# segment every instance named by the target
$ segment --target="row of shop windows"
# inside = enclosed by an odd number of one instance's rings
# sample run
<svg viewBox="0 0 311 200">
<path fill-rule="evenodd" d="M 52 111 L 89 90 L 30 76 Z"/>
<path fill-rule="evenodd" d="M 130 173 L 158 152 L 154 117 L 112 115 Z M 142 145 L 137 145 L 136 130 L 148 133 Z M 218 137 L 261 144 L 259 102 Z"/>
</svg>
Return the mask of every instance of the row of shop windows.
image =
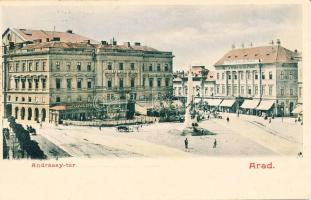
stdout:
<svg viewBox="0 0 311 200">
<path fill-rule="evenodd" d="M 61 83 L 62 79 L 58 78 L 56 78 L 55 81 L 55 88 L 57 89 L 61 89 L 62 87 L 61 88 Z M 76 83 L 77 89 L 82 89 L 83 78 L 78 78 Z M 66 88 L 68 89 L 72 89 L 72 79 L 66 79 Z M 87 82 L 87 88 L 90 89 L 93 87 L 93 83 L 92 79 L 88 79 Z"/>
<path fill-rule="evenodd" d="M 76 65 L 76 71 L 84 71 L 83 68 L 82 64 L 81 62 L 77 62 Z M 92 65 L 91 62 L 87 62 L 86 67 L 86 71 L 90 72 L 94 69 L 92 69 Z M 56 61 L 55 64 L 55 69 L 58 71 L 60 71 L 61 67 L 61 63 L 60 61 Z M 71 62 L 66 62 L 66 71 L 70 71 L 72 70 L 71 66 Z"/>
<path fill-rule="evenodd" d="M 32 98 L 32 97 L 29 96 L 27 99 L 27 102 L 34 102 L 38 103 L 39 102 L 39 98 L 37 97 Z M 22 96 L 22 97 L 19 98 L 17 95 L 15 98 L 15 102 L 20 102 L 18 101 L 25 102 L 26 102 L 26 98 Z M 11 95 L 8 95 L 8 101 L 9 101 L 13 100 L 11 99 Z M 45 97 L 42 97 L 42 103 L 45 103 Z M 33 100 L 35 101 L 32 101 Z"/>
<path fill-rule="evenodd" d="M 245 92 L 245 86 L 240 86 L 240 94 L 243 95 L 247 94 L 248 95 L 252 95 L 252 86 L 247 86 L 247 90 Z M 268 88 L 268 95 L 271 96 L 273 95 L 273 85 L 269 85 Z M 280 95 L 282 96 L 286 96 L 285 87 L 281 87 L 280 90 Z M 233 87 L 233 95 L 237 95 L 238 93 L 238 87 L 239 86 L 235 85 Z M 263 95 L 267 95 L 266 88 L 267 87 L 263 85 L 262 84 L 261 89 Z M 258 95 L 259 93 L 259 88 L 260 87 L 256 86 L 254 88 L 254 95 Z M 227 89 L 227 93 L 230 94 L 232 93 L 232 86 L 230 85 L 228 85 Z M 222 85 L 221 92 L 221 94 L 225 94 L 226 92 L 226 90 L 225 85 Z M 289 89 L 289 94 L 290 96 L 294 96 L 294 89 L 292 88 Z M 216 88 L 217 93 L 220 94 L 220 85 L 217 85 Z"/>
<path fill-rule="evenodd" d="M 28 85 L 28 89 L 33 89 L 31 88 L 39 89 L 39 84 L 40 80 L 38 79 L 17 79 L 19 78 L 15 79 L 15 89 L 19 89 L 20 81 L 21 83 L 21 89 L 25 89 L 26 87 L 26 82 Z M 41 83 L 42 89 L 46 89 L 46 79 L 41 79 Z M 33 88 L 33 84 L 34 82 L 34 86 Z"/>
</svg>

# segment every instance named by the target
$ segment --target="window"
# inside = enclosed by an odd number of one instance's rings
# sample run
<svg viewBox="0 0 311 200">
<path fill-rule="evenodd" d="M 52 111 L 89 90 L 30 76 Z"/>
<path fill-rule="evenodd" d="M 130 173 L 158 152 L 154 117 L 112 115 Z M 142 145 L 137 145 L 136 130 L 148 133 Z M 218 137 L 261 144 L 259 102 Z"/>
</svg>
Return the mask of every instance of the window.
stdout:
<svg viewBox="0 0 311 200">
<path fill-rule="evenodd" d="M 142 81 L 143 88 L 145 85 L 145 80 L 147 79 L 143 78 L 143 83 Z"/>
<path fill-rule="evenodd" d="M 262 85 L 262 95 L 266 95 L 266 94 L 265 87 L 266 89 L 265 85 Z"/>
<path fill-rule="evenodd" d="M 124 87 L 124 83 L 122 78 L 120 78 L 119 81 L 119 87 L 122 88 Z"/>
<path fill-rule="evenodd" d="M 77 82 L 77 88 L 80 89 L 82 88 L 82 79 L 78 79 Z"/>
<path fill-rule="evenodd" d="M 153 87 L 153 78 L 150 78 L 149 81 L 149 87 Z"/>
<path fill-rule="evenodd" d="M 22 89 L 25 89 L 25 79 L 20 80 L 22 81 Z"/>
<path fill-rule="evenodd" d="M 240 94 L 243 95 L 244 95 L 244 86 L 241 86 L 241 89 Z"/>
<path fill-rule="evenodd" d="M 293 72 L 291 70 L 289 73 L 289 80 L 292 80 L 293 78 Z"/>
<path fill-rule="evenodd" d="M 35 83 L 35 89 L 38 89 L 39 87 L 39 79 L 34 79 Z"/>
<path fill-rule="evenodd" d="M 157 64 L 157 71 L 161 71 L 161 65 L 159 64 Z"/>
<path fill-rule="evenodd" d="M 17 62 L 15 66 L 16 68 L 16 72 L 20 71 L 19 70 L 19 63 Z"/>
<path fill-rule="evenodd" d="M 237 80 L 237 74 L 238 73 L 234 72 L 234 79 Z"/>
<path fill-rule="evenodd" d="M 231 80 L 231 74 L 229 72 L 228 77 L 228 79 Z"/>
<path fill-rule="evenodd" d="M 107 66 L 108 71 L 109 70 L 112 70 L 112 63 L 110 61 Z"/>
<path fill-rule="evenodd" d="M 32 89 L 32 80 L 30 79 L 28 79 L 28 88 L 31 89 Z"/>
<path fill-rule="evenodd" d="M 32 62 L 29 62 L 28 65 L 29 71 L 32 71 Z"/>
<path fill-rule="evenodd" d="M 119 63 L 119 70 L 123 70 L 123 63 Z"/>
<path fill-rule="evenodd" d="M 26 101 L 25 100 L 25 97 L 22 97 L 22 102 Z"/>
<path fill-rule="evenodd" d="M 19 79 L 15 79 L 15 89 L 18 89 Z"/>
<path fill-rule="evenodd" d="M 143 63 L 142 67 L 142 71 L 145 71 L 145 67 Z"/>
<path fill-rule="evenodd" d="M 91 66 L 91 62 L 88 62 L 87 67 L 87 71 L 91 71 L 92 70 Z"/>
<path fill-rule="evenodd" d="M 255 73 L 255 80 L 258 80 L 258 72 L 257 71 L 253 72 Z"/>
<path fill-rule="evenodd" d="M 56 64 L 56 69 L 59 70 L 60 68 L 60 62 L 58 61 L 57 60 L 55 66 Z"/>
<path fill-rule="evenodd" d="M 68 62 L 66 64 L 67 67 L 67 71 L 71 71 L 71 64 L 72 63 Z"/>
<path fill-rule="evenodd" d="M 248 95 L 251 95 L 252 93 L 251 86 L 248 86 Z"/>
<path fill-rule="evenodd" d="M 60 89 L 61 87 L 61 79 L 57 78 L 56 81 L 56 89 Z"/>
<path fill-rule="evenodd" d="M 42 88 L 45 89 L 46 89 L 46 79 L 42 79 L 41 82 L 42 80 Z"/>
<path fill-rule="evenodd" d="M 161 79 L 159 77 L 157 80 L 157 86 L 160 87 L 161 87 Z"/>
<path fill-rule="evenodd" d="M 247 76 L 247 79 L 250 79 L 250 72 L 248 71 L 246 72 Z"/>
<path fill-rule="evenodd" d="M 165 64 L 165 71 L 169 71 L 169 67 L 168 64 Z"/>
<path fill-rule="evenodd" d="M 272 91 L 273 87 L 272 85 L 269 85 L 269 95 L 271 96 L 272 95 Z"/>
<path fill-rule="evenodd" d="M 237 93 L 237 85 L 234 85 L 233 88 L 233 94 L 236 95 Z"/>
<path fill-rule="evenodd" d="M 231 95 L 231 85 L 228 85 L 228 95 Z"/>
<path fill-rule="evenodd" d="M 255 95 L 259 94 L 258 93 L 258 86 L 256 84 L 255 89 Z"/>
<path fill-rule="evenodd" d="M 222 85 L 222 92 L 220 93 L 225 94 L 225 85 Z"/>
<path fill-rule="evenodd" d="M 92 79 L 88 79 L 87 86 L 88 89 L 91 89 L 92 87 Z"/>
<path fill-rule="evenodd" d="M 219 80 L 219 73 L 217 73 L 217 80 Z"/>
<path fill-rule="evenodd" d="M 168 87 L 169 85 L 170 80 L 171 79 L 167 78 L 165 80 L 165 86 Z"/>
<path fill-rule="evenodd" d="M 67 82 L 67 89 L 71 89 L 72 87 L 72 79 L 68 79 L 66 80 Z"/>
<path fill-rule="evenodd" d="M 285 72 L 281 71 L 280 78 L 282 81 L 284 78 L 284 73 Z"/>
<path fill-rule="evenodd" d="M 132 88 L 135 87 L 135 79 L 131 79 L 131 86 Z"/>
<path fill-rule="evenodd" d="M 61 102 L 61 101 L 60 97 L 56 97 L 56 102 Z"/>
<path fill-rule="evenodd" d="M 77 99 L 77 101 L 82 101 L 82 97 L 80 96 L 78 96 Z"/>
<path fill-rule="evenodd" d="M 301 99 L 302 95 L 302 89 L 303 88 L 299 87 L 299 96 Z"/>
<path fill-rule="evenodd" d="M 241 72 L 240 77 L 242 81 L 244 78 L 244 72 Z"/>
<path fill-rule="evenodd" d="M 218 84 L 216 87 L 217 94 L 218 93 L 220 92 L 219 89 L 220 88 Z"/>
<path fill-rule="evenodd" d="M 11 101 L 11 97 L 12 96 L 8 95 L 8 101 Z"/>
<path fill-rule="evenodd" d="M 28 97 L 28 102 L 31 102 L 32 101 L 31 97 Z"/>
<path fill-rule="evenodd" d="M 112 86 L 112 81 L 110 80 L 108 80 L 107 84 L 108 88 L 111 88 Z"/>
<path fill-rule="evenodd" d="M 293 89 L 291 87 L 290 92 L 290 96 L 293 96 Z"/>
<path fill-rule="evenodd" d="M 269 79 L 272 80 L 273 78 L 271 70 L 269 73 Z"/>
<path fill-rule="evenodd" d="M 15 101 L 17 102 L 18 101 L 18 97 L 15 97 Z"/>
<path fill-rule="evenodd" d="M 22 63 L 22 71 L 24 72 L 26 69 L 26 63 Z"/>
<path fill-rule="evenodd" d="M 151 63 L 149 66 L 149 71 L 153 71 L 153 67 Z"/>
<path fill-rule="evenodd" d="M 224 75 L 226 74 L 222 73 L 222 80 L 224 80 Z"/>
<path fill-rule="evenodd" d="M 77 71 L 81 71 L 81 62 L 77 62 Z"/>
<path fill-rule="evenodd" d="M 46 63 L 44 60 L 42 63 L 42 71 L 45 71 Z"/>
<path fill-rule="evenodd" d="M 35 71 L 38 71 L 39 69 L 39 62 L 35 62 Z"/>
<path fill-rule="evenodd" d="M 131 63 L 130 66 L 131 70 L 135 70 L 135 63 Z"/>
<path fill-rule="evenodd" d="M 266 79 L 265 78 L 265 72 L 262 72 L 262 80 Z"/>
<path fill-rule="evenodd" d="M 285 88 L 281 87 L 281 95 L 284 96 L 284 89 Z"/>
</svg>

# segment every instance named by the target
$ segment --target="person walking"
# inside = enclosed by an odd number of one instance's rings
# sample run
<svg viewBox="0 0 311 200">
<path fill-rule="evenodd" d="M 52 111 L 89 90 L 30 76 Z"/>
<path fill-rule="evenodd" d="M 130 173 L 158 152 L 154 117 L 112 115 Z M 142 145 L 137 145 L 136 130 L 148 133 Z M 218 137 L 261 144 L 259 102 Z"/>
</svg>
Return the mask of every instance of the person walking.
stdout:
<svg viewBox="0 0 311 200">
<path fill-rule="evenodd" d="M 188 147 L 188 139 L 186 138 L 184 142 L 185 144 L 185 148 L 187 151 Z"/>
<path fill-rule="evenodd" d="M 227 122 L 229 122 L 229 117 L 226 118 Z"/>
<path fill-rule="evenodd" d="M 101 125 L 99 125 L 99 129 L 101 132 Z"/>
<path fill-rule="evenodd" d="M 214 141 L 213 148 L 216 148 L 217 144 L 217 142 L 215 138 Z"/>
</svg>

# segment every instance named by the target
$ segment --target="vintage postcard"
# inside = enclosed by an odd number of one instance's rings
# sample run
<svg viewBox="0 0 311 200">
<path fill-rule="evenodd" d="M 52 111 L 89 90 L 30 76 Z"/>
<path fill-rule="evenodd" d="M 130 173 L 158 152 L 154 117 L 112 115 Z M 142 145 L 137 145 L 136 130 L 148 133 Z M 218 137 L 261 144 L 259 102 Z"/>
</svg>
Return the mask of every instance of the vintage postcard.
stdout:
<svg viewBox="0 0 311 200">
<path fill-rule="evenodd" d="M 224 2 L 186 1 L 180 2 L 92 1 L 0 2 L 1 58 L 1 119 L 2 135 L 1 188 L 0 199 L 162 199 L 311 199 L 310 132 L 309 114 L 310 104 L 310 40 L 311 10 L 309 1 L 296 1 L 242 1 Z M 21 188 L 20 192 L 14 192 L 16 188 Z"/>
</svg>

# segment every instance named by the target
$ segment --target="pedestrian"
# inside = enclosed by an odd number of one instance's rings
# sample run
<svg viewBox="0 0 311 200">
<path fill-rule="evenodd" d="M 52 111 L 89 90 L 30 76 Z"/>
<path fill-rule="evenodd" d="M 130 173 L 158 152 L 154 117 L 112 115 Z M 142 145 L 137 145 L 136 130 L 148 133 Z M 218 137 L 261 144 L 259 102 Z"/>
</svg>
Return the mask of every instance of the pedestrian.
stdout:
<svg viewBox="0 0 311 200">
<path fill-rule="evenodd" d="M 227 122 L 229 122 L 229 117 L 226 118 Z"/>
<path fill-rule="evenodd" d="M 186 138 L 184 142 L 185 144 L 185 148 L 187 151 L 188 147 L 188 139 Z"/>
<path fill-rule="evenodd" d="M 99 129 L 101 132 L 101 125 L 99 125 Z"/>
<path fill-rule="evenodd" d="M 42 120 L 40 123 L 40 128 L 42 128 Z"/>
<path fill-rule="evenodd" d="M 269 123 L 271 123 L 271 116 L 269 119 Z"/>
<path fill-rule="evenodd" d="M 217 142 L 215 138 L 214 141 L 213 148 L 216 148 L 217 144 Z"/>
<path fill-rule="evenodd" d="M 210 119 L 210 115 L 209 114 L 207 119 L 209 120 Z"/>
</svg>

